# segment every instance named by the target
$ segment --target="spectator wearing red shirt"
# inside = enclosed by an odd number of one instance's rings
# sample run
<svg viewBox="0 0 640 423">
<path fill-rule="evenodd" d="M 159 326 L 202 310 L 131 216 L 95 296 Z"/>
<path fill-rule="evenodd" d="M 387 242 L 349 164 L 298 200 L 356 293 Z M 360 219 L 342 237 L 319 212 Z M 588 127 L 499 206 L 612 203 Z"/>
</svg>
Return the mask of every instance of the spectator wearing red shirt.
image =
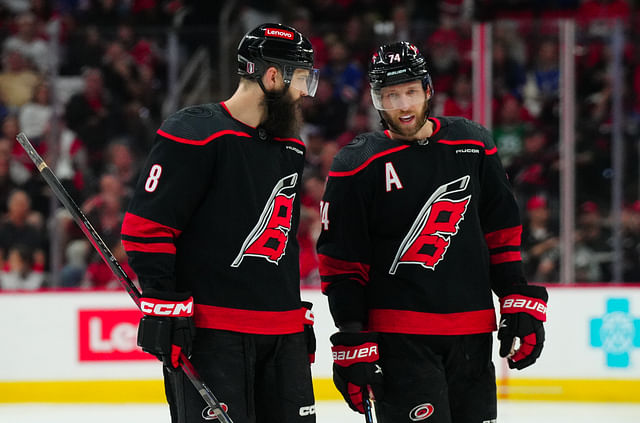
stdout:
<svg viewBox="0 0 640 423">
<path fill-rule="evenodd" d="M 303 183 L 303 191 L 300 223 L 297 236 L 300 250 L 300 272 L 301 284 L 304 286 L 320 286 L 320 281 L 318 267 L 319 264 L 315 246 L 321 229 L 320 202 L 324 193 L 325 177 L 321 174 L 317 172 L 311 172 L 305 176 Z"/>
<path fill-rule="evenodd" d="M 463 59 L 464 61 L 463 41 L 458 28 L 454 25 L 454 21 L 445 15 L 442 15 L 440 26 L 428 37 L 425 50 L 429 55 L 428 61 L 433 81 L 434 86 L 438 87 L 440 92 L 447 92 L 451 91 L 455 77 L 459 73 Z"/>
<path fill-rule="evenodd" d="M 607 37 L 610 32 L 615 19 L 621 19 L 626 25 L 629 21 L 631 16 L 631 9 L 628 0 L 585 0 L 578 8 L 576 15 L 577 22 L 593 36 L 603 36 Z"/>
<path fill-rule="evenodd" d="M 443 108 L 443 115 L 448 116 L 460 116 L 469 119 L 473 119 L 473 102 L 471 81 L 467 74 L 461 73 L 454 80 L 451 90 L 451 95 L 445 100 Z"/>
<path fill-rule="evenodd" d="M 100 258 L 96 257 L 88 266 L 80 287 L 95 289 L 118 289 L 122 287 L 119 280 L 114 274 L 110 267 Z M 120 264 L 122 268 L 132 281 L 137 281 L 137 277 L 135 273 L 128 263 L 126 253 L 120 242 L 118 241 L 110 246 L 111 252 Z"/>
<path fill-rule="evenodd" d="M 294 16 L 291 25 L 299 31 L 307 36 L 313 47 L 314 53 L 314 66 L 320 69 L 325 66 L 328 59 L 328 53 L 326 44 L 323 37 L 314 32 L 314 27 L 311 23 L 311 16 L 309 10 L 303 7 L 297 7 L 294 13 Z"/>
</svg>

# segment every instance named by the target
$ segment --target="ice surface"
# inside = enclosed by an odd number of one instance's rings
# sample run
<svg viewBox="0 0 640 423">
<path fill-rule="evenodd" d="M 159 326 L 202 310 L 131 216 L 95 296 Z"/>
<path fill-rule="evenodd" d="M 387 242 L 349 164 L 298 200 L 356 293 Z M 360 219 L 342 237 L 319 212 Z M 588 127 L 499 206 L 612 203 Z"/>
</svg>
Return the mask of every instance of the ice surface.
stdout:
<svg viewBox="0 0 640 423">
<path fill-rule="evenodd" d="M 141 405 L 119 404 L 115 405 L 93 404 L 0 404 L 0 423 L 87 423 L 169 423 L 168 409 L 166 405 Z M 498 423 L 600 423 L 604 422 L 627 423 L 640 423 L 640 404 L 598 403 L 533 402 L 500 401 Z M 317 423 L 364 423 L 364 418 L 348 409 L 345 403 L 334 401 L 322 401 L 317 403 Z"/>
</svg>

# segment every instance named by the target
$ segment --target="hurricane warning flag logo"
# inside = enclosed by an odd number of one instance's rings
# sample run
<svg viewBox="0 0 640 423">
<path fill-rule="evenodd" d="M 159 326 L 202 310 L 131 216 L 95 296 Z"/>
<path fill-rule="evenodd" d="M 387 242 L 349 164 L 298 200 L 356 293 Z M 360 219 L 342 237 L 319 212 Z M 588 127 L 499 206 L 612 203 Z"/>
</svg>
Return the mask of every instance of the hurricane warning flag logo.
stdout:
<svg viewBox="0 0 640 423">
<path fill-rule="evenodd" d="M 259 218 L 257 223 L 244 241 L 241 249 L 231 265 L 233 267 L 238 267 L 246 256 L 261 257 L 272 263 L 277 264 L 284 255 L 292 222 L 293 210 L 293 205 L 295 198 L 295 191 L 288 195 L 283 192 L 295 190 L 298 175 L 294 173 L 283 178 L 276 184 Z"/>
<path fill-rule="evenodd" d="M 463 220 L 472 195 L 457 199 L 450 198 L 451 194 L 462 192 L 467 188 L 470 179 L 468 175 L 438 187 L 423 206 L 409 231 L 403 240 L 397 252 L 389 272 L 391 275 L 395 274 L 399 265 L 404 264 L 417 264 L 432 270 L 443 258 L 450 244 L 451 237 L 458 233 L 459 223 Z"/>
</svg>

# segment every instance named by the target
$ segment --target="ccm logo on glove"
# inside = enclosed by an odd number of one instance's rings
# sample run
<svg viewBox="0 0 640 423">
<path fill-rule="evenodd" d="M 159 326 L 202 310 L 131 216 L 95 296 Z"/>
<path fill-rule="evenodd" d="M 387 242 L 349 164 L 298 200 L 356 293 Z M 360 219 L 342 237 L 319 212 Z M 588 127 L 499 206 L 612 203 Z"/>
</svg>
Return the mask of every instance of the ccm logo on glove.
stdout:
<svg viewBox="0 0 640 423">
<path fill-rule="evenodd" d="M 517 295 L 510 295 L 501 299 L 501 313 L 519 313 L 521 312 L 529 314 L 541 321 L 546 321 L 547 306 L 545 302 L 534 298 Z"/>
<path fill-rule="evenodd" d="M 189 317 L 193 315 L 193 298 L 191 297 L 183 302 L 165 301 L 153 298 L 141 298 L 140 306 L 141 310 L 145 315 L 160 316 Z"/>
<path fill-rule="evenodd" d="M 332 347 L 333 357 L 334 362 L 339 365 L 345 367 L 349 366 L 357 362 L 374 362 L 379 359 L 378 346 L 376 343 L 366 343 L 355 347 L 341 346 L 336 346 Z"/>
</svg>

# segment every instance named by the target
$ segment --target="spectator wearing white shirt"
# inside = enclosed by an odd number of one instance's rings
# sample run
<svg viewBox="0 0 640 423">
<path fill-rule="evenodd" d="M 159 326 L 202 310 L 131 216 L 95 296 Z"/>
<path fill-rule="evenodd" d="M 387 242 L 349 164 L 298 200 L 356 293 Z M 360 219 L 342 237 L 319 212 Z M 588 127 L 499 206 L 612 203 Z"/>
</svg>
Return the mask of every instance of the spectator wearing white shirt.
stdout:
<svg viewBox="0 0 640 423">
<path fill-rule="evenodd" d="M 0 272 L 0 288 L 3 290 L 36 290 L 42 287 L 45 278 L 42 266 L 34 265 L 31 251 L 26 247 L 19 245 L 10 249 L 4 266 Z"/>
<path fill-rule="evenodd" d="M 16 18 L 16 22 L 18 30 L 16 34 L 7 38 L 4 43 L 4 50 L 8 49 L 20 51 L 37 69 L 40 73 L 44 74 L 48 71 L 51 64 L 50 50 L 46 41 L 38 37 L 38 27 L 36 17 L 30 13 L 22 13 Z"/>
<path fill-rule="evenodd" d="M 33 99 L 21 107 L 18 115 L 20 128 L 30 139 L 33 142 L 39 142 L 44 136 L 53 115 L 53 107 L 51 103 L 51 87 L 48 82 L 43 81 L 35 87 Z"/>
</svg>

